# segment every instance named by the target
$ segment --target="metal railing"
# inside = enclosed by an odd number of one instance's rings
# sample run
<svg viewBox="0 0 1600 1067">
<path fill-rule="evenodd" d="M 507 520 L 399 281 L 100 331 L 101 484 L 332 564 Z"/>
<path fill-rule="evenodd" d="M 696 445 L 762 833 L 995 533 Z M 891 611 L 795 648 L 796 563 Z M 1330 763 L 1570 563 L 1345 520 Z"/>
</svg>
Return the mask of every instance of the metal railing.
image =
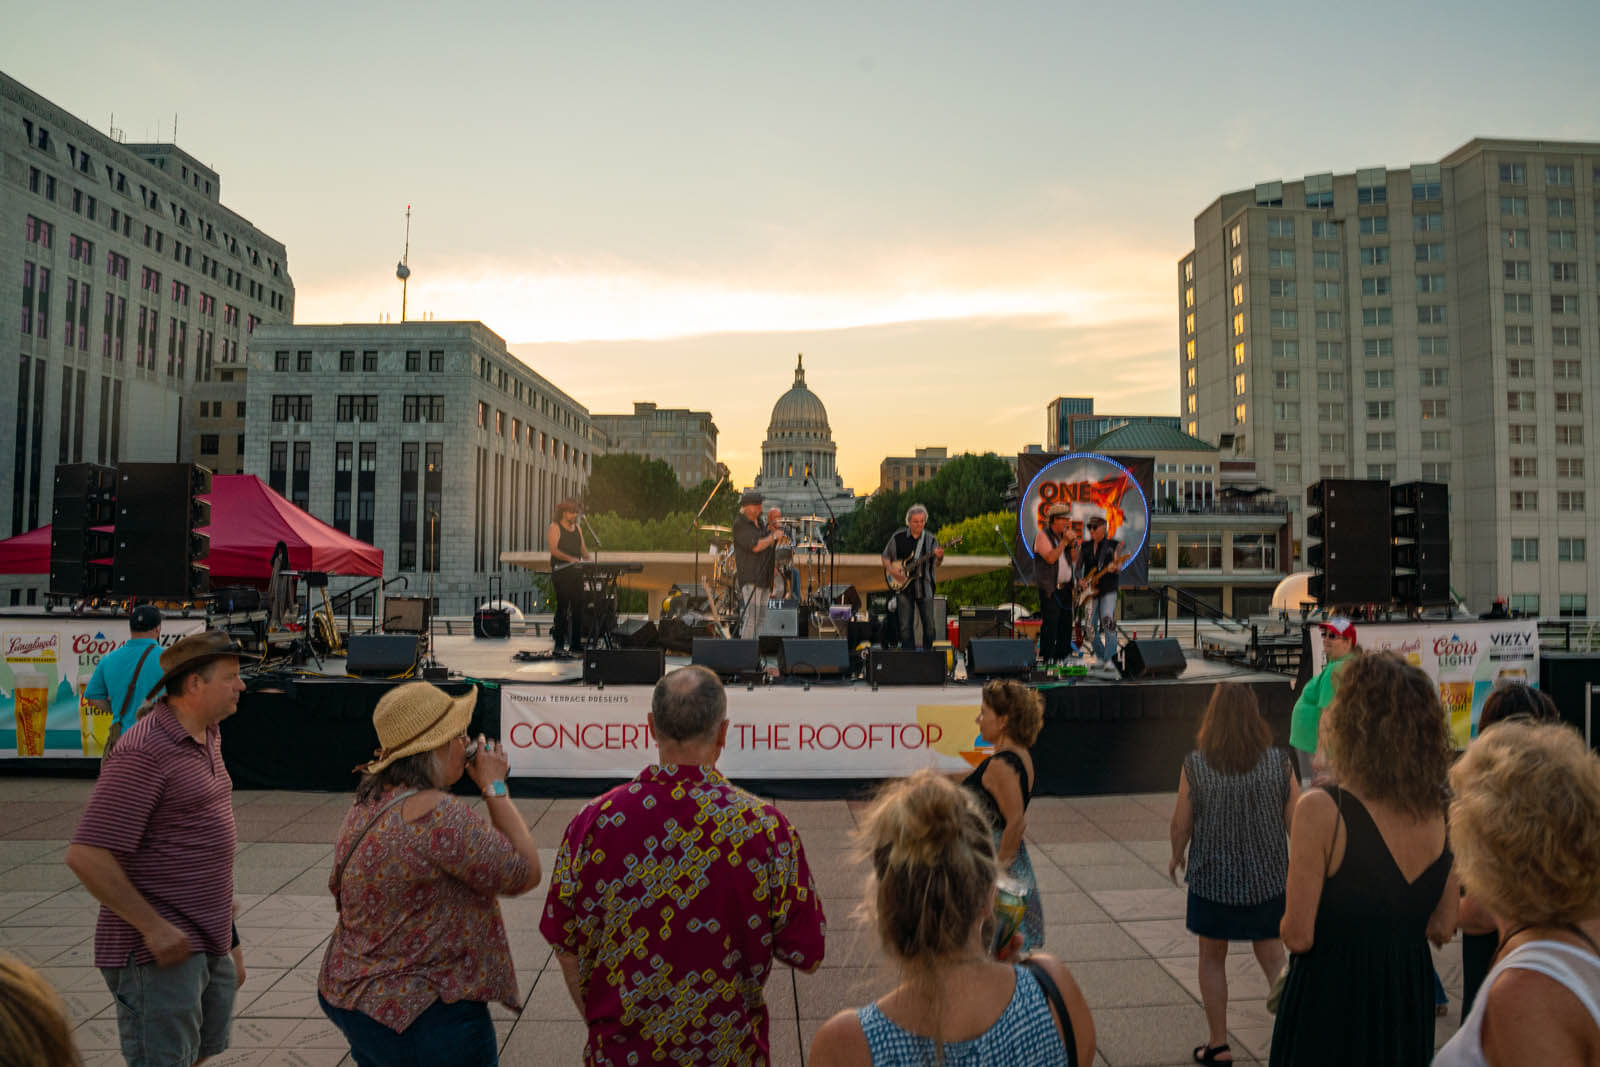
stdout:
<svg viewBox="0 0 1600 1067">
<path fill-rule="evenodd" d="M 391 586 L 398 582 L 402 590 L 408 587 L 408 578 L 402 574 L 385 579 L 377 576 L 367 578 L 330 596 L 330 606 L 336 616 L 342 611 L 344 615 L 344 631 L 347 635 L 355 632 L 353 623 L 355 602 L 359 597 L 372 595 L 372 611 L 364 633 L 371 634 L 380 630 L 379 612 L 380 594 L 387 596 Z"/>
<path fill-rule="evenodd" d="M 1600 619 L 1580 618 L 1542 618 L 1537 621 L 1537 629 L 1541 651 L 1577 652 L 1588 653 L 1600 651 Z"/>
<path fill-rule="evenodd" d="M 1174 499 L 1156 501 L 1151 510 L 1157 514 L 1171 515 L 1186 514 L 1219 515 L 1267 515 L 1286 514 L 1291 510 L 1287 498 L 1272 496 L 1264 497 L 1232 499 L 1218 499 L 1202 502 L 1190 502 Z"/>
</svg>

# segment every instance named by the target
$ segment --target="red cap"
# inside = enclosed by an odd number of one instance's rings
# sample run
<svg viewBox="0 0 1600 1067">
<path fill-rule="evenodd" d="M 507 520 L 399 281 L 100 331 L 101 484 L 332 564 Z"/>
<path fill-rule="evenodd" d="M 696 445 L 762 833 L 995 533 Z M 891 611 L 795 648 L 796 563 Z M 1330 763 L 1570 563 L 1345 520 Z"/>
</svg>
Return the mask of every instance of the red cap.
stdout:
<svg viewBox="0 0 1600 1067">
<path fill-rule="evenodd" d="M 1320 625 L 1324 634 L 1330 633 L 1336 636 L 1349 640 L 1353 645 L 1356 641 L 1356 628 L 1352 620 L 1344 616 L 1332 616 Z"/>
</svg>

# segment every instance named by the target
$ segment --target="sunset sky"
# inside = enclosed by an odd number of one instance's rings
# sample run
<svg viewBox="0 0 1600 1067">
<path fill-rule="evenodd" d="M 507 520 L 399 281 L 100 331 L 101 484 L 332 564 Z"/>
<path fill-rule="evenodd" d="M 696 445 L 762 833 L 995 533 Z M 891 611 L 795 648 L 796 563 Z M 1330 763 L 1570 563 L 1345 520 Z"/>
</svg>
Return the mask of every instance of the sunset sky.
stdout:
<svg viewBox="0 0 1600 1067">
<path fill-rule="evenodd" d="M 457 3 L 89 3 L 12 5 L 0 69 L 102 130 L 117 125 L 129 141 L 172 140 L 221 173 L 223 203 L 287 244 L 299 323 L 366 321 L 400 314 L 395 268 L 412 204 L 410 312 L 483 321 L 529 363 L 595 412 L 629 411 L 634 400 L 711 410 L 721 431 L 720 453 L 742 485 L 753 480 L 768 416 L 803 351 L 810 385 L 828 407 L 846 485 L 870 492 L 882 457 L 929 445 L 1007 453 L 1045 439 L 1045 405 L 1054 394 L 1093 395 L 1101 411 L 1177 411 L 1176 262 L 1192 244 L 1192 218 L 1223 192 L 1315 172 L 1436 160 L 1476 135 L 1600 140 L 1599 3 L 1304 6 L 1032 3 Z"/>
</svg>

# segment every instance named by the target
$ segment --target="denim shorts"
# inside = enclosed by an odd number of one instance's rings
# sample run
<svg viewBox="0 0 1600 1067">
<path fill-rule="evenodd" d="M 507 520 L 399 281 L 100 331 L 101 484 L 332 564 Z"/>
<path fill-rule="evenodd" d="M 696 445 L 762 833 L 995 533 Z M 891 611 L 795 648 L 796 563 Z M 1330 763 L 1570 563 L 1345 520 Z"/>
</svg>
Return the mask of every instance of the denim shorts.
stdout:
<svg viewBox="0 0 1600 1067">
<path fill-rule="evenodd" d="M 153 963 L 134 964 L 130 953 L 128 966 L 100 969 L 116 1003 L 121 1049 L 129 1067 L 187 1067 L 201 1058 L 219 1054 L 228 1047 L 237 980 L 235 967 L 230 955 L 193 954 L 180 963 L 165 967 Z"/>
<path fill-rule="evenodd" d="M 334 1006 L 318 993 L 319 1006 L 349 1041 L 353 1058 L 358 1067 L 495 1067 L 498 1063 L 498 1039 L 485 1001 L 434 1002 L 418 1016 L 404 1032 L 398 1033 L 364 1013 Z"/>
</svg>

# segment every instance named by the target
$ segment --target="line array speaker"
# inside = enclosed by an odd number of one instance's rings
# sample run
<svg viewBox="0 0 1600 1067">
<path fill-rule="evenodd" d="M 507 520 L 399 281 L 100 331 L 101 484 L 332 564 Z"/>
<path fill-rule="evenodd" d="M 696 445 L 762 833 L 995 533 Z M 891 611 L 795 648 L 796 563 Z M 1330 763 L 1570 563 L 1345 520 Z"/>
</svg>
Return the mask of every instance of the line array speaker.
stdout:
<svg viewBox="0 0 1600 1067">
<path fill-rule="evenodd" d="M 187 600 L 207 593 L 210 575 L 205 562 L 209 554 L 210 503 L 206 498 L 211 486 L 211 470 L 196 464 L 170 463 L 131 463 L 118 466 L 113 577 L 115 595 Z"/>
<path fill-rule="evenodd" d="M 1317 540 L 1307 548 L 1307 561 L 1315 571 L 1309 583 L 1310 591 L 1324 607 L 1390 602 L 1392 591 L 1390 488 L 1386 480 L 1325 479 L 1307 488 L 1306 537 Z"/>
</svg>

